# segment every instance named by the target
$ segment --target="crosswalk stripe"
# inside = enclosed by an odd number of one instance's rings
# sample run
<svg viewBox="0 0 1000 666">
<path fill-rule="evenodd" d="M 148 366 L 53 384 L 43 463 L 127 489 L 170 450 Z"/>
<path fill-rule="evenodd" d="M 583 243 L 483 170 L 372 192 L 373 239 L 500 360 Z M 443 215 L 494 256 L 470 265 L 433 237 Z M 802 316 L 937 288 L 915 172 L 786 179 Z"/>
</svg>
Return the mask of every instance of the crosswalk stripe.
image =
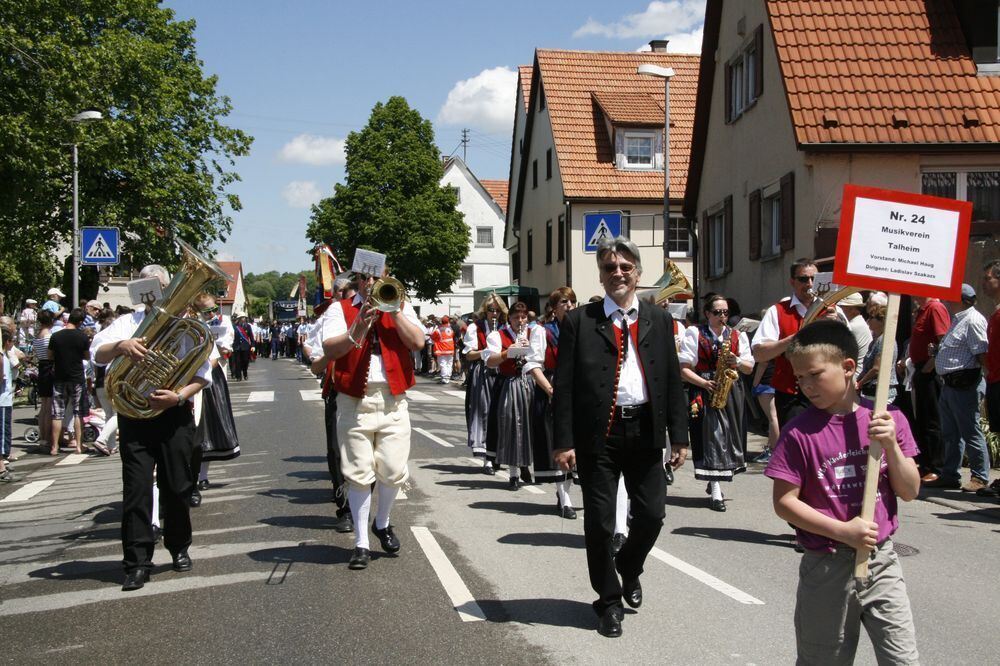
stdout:
<svg viewBox="0 0 1000 666">
<path fill-rule="evenodd" d="M 697 580 L 743 604 L 758 605 L 764 605 L 764 602 L 738 589 L 702 570 L 654 546 L 649 554 L 669 566 Z"/>
<path fill-rule="evenodd" d="M 0 500 L 0 503 L 11 503 L 25 501 L 30 499 L 54 483 L 54 479 L 34 481 L 27 484 L 6 497 Z"/>
<path fill-rule="evenodd" d="M 108 601 L 124 600 L 169 593 L 264 580 L 272 576 L 270 571 L 264 572 L 250 572 L 212 576 L 187 576 L 174 578 L 160 582 L 153 582 L 139 590 L 123 595 L 118 586 L 108 586 L 97 589 L 58 593 L 41 596 L 12 599 L 6 600 L 0 608 L 0 616 L 11 616 L 34 612 L 45 612 Z"/>
<path fill-rule="evenodd" d="M 250 403 L 255 402 L 274 402 L 274 391 L 251 391 L 248 396 L 246 402 Z"/>
<path fill-rule="evenodd" d="M 421 428 L 413 428 L 413 430 L 434 442 L 439 444 L 445 447 L 452 448 L 454 445 L 435 435 Z"/>
<path fill-rule="evenodd" d="M 474 598 L 462 579 L 428 528 L 420 526 L 412 526 L 411 530 L 422 549 L 463 622 L 482 621 L 486 619 L 485 614 Z"/>
<path fill-rule="evenodd" d="M 300 395 L 303 401 L 317 401 L 322 400 L 322 390 L 318 389 L 313 390 L 300 390 Z"/>
<path fill-rule="evenodd" d="M 74 453 L 68 455 L 57 463 L 54 466 L 61 466 L 76 465 L 81 463 L 90 457 L 89 454 L 83 453 L 78 454 Z"/>
<path fill-rule="evenodd" d="M 460 399 L 464 400 L 467 394 L 463 391 L 448 389 L 443 391 L 443 392 L 454 397 L 460 398 Z"/>
<path fill-rule="evenodd" d="M 410 389 L 406 391 L 406 397 L 418 402 L 435 402 L 439 400 L 435 397 L 417 390 Z"/>
</svg>

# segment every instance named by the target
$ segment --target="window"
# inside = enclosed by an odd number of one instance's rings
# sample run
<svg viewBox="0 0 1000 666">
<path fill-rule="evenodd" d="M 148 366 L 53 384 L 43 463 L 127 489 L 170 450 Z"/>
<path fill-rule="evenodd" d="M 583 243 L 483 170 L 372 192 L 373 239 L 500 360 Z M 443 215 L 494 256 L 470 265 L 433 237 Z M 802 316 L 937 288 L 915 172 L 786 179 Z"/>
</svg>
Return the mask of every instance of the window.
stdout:
<svg viewBox="0 0 1000 666">
<path fill-rule="evenodd" d="M 564 214 L 560 214 L 558 218 L 558 244 L 557 257 L 559 261 L 565 260 L 565 243 L 566 235 L 565 237 L 566 219 Z"/>
<path fill-rule="evenodd" d="M 537 188 L 538 184 L 538 163 L 537 159 L 533 160 L 532 167 L 532 185 L 533 189 Z"/>
<path fill-rule="evenodd" d="M 626 133 L 625 138 L 625 165 L 629 168 L 636 168 L 651 169 L 653 166 L 653 159 L 654 137 L 650 134 L 640 134 Z"/>
<path fill-rule="evenodd" d="M 492 227 L 483 227 L 481 226 L 476 228 L 476 247 L 493 247 L 493 231 Z"/>
<path fill-rule="evenodd" d="M 533 230 L 528 230 L 527 239 L 527 247 L 526 268 L 527 273 L 533 270 Z"/>
<path fill-rule="evenodd" d="M 781 197 L 780 190 L 763 199 L 761 213 L 761 236 L 762 246 L 761 251 L 763 259 L 778 256 L 781 252 Z"/>
<path fill-rule="evenodd" d="M 960 200 L 973 202 L 972 221 L 1000 221 L 1000 169 L 968 170 L 926 170 L 922 175 L 922 193 Z"/>
<path fill-rule="evenodd" d="M 511 253 L 511 268 L 512 274 L 511 276 L 512 282 L 519 282 L 521 273 L 520 268 L 520 251 L 515 251 Z"/>
<path fill-rule="evenodd" d="M 794 247 L 795 228 L 794 209 L 794 172 L 789 172 L 776 181 L 763 188 L 751 191 L 748 195 L 748 212 L 749 260 L 771 259 Z"/>
<path fill-rule="evenodd" d="M 989 65 L 997 66 L 1000 60 L 1000 2 L 996 0 L 956 0 L 955 9 L 974 62 L 980 66 L 980 72 L 988 71 L 992 72 L 999 71 Z"/>
<path fill-rule="evenodd" d="M 546 180 L 550 180 L 552 176 L 552 150 L 547 148 L 546 155 Z"/>
<path fill-rule="evenodd" d="M 552 248 L 553 240 L 552 219 L 546 221 L 545 244 L 545 264 L 549 266 L 552 262 Z"/>
<path fill-rule="evenodd" d="M 687 229 L 687 225 L 682 217 L 671 216 L 669 221 L 668 232 L 668 246 L 669 256 L 674 257 L 689 257 L 691 254 L 691 239 Z"/>
<path fill-rule="evenodd" d="M 708 231 L 711 242 L 709 246 L 709 273 L 710 277 L 717 277 L 723 275 L 725 268 L 724 252 L 725 226 L 725 216 L 723 211 L 720 211 L 709 217 L 709 227 Z"/>
<path fill-rule="evenodd" d="M 763 46 L 763 27 L 761 24 L 754 32 L 752 37 L 740 47 L 736 53 L 725 65 L 726 121 L 731 122 L 735 120 L 753 105 L 762 94 L 763 82 L 762 62 Z"/>
<path fill-rule="evenodd" d="M 453 192 L 456 198 L 456 203 L 461 203 L 461 193 L 460 189 L 456 186 L 447 186 L 449 190 Z"/>
<path fill-rule="evenodd" d="M 474 285 L 474 266 L 469 264 L 462 264 L 461 269 L 460 286 L 465 287 L 470 287 Z"/>
</svg>

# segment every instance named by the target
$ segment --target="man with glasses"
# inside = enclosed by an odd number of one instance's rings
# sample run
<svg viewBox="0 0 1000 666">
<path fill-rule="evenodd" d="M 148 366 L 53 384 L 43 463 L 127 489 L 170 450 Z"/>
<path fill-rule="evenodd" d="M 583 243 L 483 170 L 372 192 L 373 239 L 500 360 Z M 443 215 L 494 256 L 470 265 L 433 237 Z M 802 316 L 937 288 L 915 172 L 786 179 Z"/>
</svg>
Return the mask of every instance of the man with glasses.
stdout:
<svg viewBox="0 0 1000 666">
<path fill-rule="evenodd" d="M 583 492 L 585 541 L 591 586 L 600 596 L 592 605 L 600 618 L 598 632 L 611 638 L 622 635 L 623 600 L 635 609 L 642 605 L 642 589 L 639 581 L 645 559 L 662 529 L 666 488 L 661 459 L 669 438 L 672 466 L 676 469 L 687 459 L 687 412 L 675 345 L 662 343 L 673 337 L 673 319 L 667 311 L 636 298 L 636 288 L 642 271 L 640 251 L 630 239 L 619 237 L 600 242 L 595 255 L 606 297 L 565 314 L 560 329 L 559 352 L 554 391 L 554 460 L 563 471 L 577 467 Z M 618 476 L 623 476 L 631 500 L 632 518 L 630 536 L 616 556 L 612 555 Z"/>
<path fill-rule="evenodd" d="M 800 392 L 790 364 L 784 354 L 791 340 L 798 331 L 805 315 L 816 296 L 812 289 L 818 269 L 814 261 L 806 258 L 799 258 L 791 265 L 789 283 L 792 288 L 792 296 L 781 300 L 767 309 L 751 344 L 753 357 L 758 364 L 774 360 L 774 369 L 771 384 L 775 391 L 775 402 L 779 423 L 781 427 L 809 406 L 809 402 Z"/>
</svg>

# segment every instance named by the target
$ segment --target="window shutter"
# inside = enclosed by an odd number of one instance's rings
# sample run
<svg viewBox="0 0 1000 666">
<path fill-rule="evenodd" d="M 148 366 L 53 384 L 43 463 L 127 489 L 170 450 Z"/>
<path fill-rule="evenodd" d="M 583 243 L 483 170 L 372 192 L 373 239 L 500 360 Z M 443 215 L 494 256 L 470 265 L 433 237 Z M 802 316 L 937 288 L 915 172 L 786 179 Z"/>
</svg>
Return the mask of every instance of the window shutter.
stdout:
<svg viewBox="0 0 1000 666">
<path fill-rule="evenodd" d="M 763 24 L 755 29 L 754 40 L 755 75 L 754 88 L 754 99 L 758 99 L 762 95 L 763 89 Z"/>
<path fill-rule="evenodd" d="M 724 115 L 726 124 L 732 122 L 732 73 L 730 64 L 726 63 L 724 72 L 725 72 L 724 80 L 725 96 L 725 113 Z"/>
<path fill-rule="evenodd" d="M 624 132 L 616 129 L 614 132 L 615 152 L 616 158 L 616 167 L 622 169 L 626 167 L 625 149 Z"/>
<path fill-rule="evenodd" d="M 727 196 L 724 205 L 724 261 L 723 274 L 731 272 L 733 268 L 733 203 L 732 196 Z"/>
<path fill-rule="evenodd" d="M 795 225 L 795 215 L 794 206 L 795 202 L 794 189 L 794 170 L 783 176 L 780 181 L 781 211 L 781 248 L 783 252 L 794 248 Z"/>
<path fill-rule="evenodd" d="M 712 249 L 710 227 L 707 211 L 702 213 L 701 222 L 702 229 L 701 234 L 701 241 L 699 245 L 699 250 L 702 255 L 703 276 L 707 279 L 712 275 L 712 265 L 711 267 L 713 253 Z"/>
<path fill-rule="evenodd" d="M 748 197 L 749 215 L 749 260 L 759 260 L 761 253 L 761 191 L 758 189 L 751 192 Z"/>
</svg>

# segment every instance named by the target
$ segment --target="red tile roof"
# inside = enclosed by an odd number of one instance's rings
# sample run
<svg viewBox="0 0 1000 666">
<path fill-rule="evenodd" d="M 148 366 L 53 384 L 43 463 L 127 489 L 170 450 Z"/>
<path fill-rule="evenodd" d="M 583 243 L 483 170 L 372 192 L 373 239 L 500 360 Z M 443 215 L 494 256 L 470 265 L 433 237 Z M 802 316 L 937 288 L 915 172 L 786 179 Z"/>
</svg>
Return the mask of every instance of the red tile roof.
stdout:
<svg viewBox="0 0 1000 666">
<path fill-rule="evenodd" d="M 594 100 L 614 125 L 633 125 L 658 126 L 663 124 L 664 114 L 662 95 L 657 97 L 646 95 L 630 93 L 595 92 L 591 94 Z"/>
<path fill-rule="evenodd" d="M 530 92 L 533 68 L 532 65 L 523 65 L 518 66 L 519 76 L 519 80 L 526 113 L 530 109 Z"/>
<path fill-rule="evenodd" d="M 509 184 L 508 180 L 498 180 L 480 179 L 480 183 L 497 204 L 499 205 L 504 215 L 506 215 L 508 199 L 508 192 Z"/>
<path fill-rule="evenodd" d="M 225 296 L 219 299 L 219 302 L 225 304 L 232 304 L 235 299 L 238 278 L 242 273 L 242 266 L 241 262 L 219 261 L 217 264 L 226 274 L 230 276 L 231 280 L 227 281 L 227 292 Z"/>
<path fill-rule="evenodd" d="M 767 0 L 767 7 L 797 141 L 801 144 L 941 144 L 994 143 L 1000 141 L 1000 78 L 978 76 L 951 0 L 895 0 L 888 2 L 849 0 Z"/>
<path fill-rule="evenodd" d="M 600 119 L 600 107 L 595 103 L 594 94 L 605 100 L 658 100 L 660 115 L 658 125 L 662 124 L 663 79 L 639 75 L 636 68 L 642 63 L 674 68 L 675 75 L 670 82 L 670 187 L 673 198 L 681 198 L 685 190 L 698 77 L 699 55 L 641 52 L 589 52 L 539 49 L 536 53 L 536 61 L 539 68 L 566 197 L 592 199 L 663 199 L 663 171 L 627 171 L 616 168 L 611 140 Z M 651 108 L 645 102 L 635 101 L 645 109 Z"/>
</svg>

